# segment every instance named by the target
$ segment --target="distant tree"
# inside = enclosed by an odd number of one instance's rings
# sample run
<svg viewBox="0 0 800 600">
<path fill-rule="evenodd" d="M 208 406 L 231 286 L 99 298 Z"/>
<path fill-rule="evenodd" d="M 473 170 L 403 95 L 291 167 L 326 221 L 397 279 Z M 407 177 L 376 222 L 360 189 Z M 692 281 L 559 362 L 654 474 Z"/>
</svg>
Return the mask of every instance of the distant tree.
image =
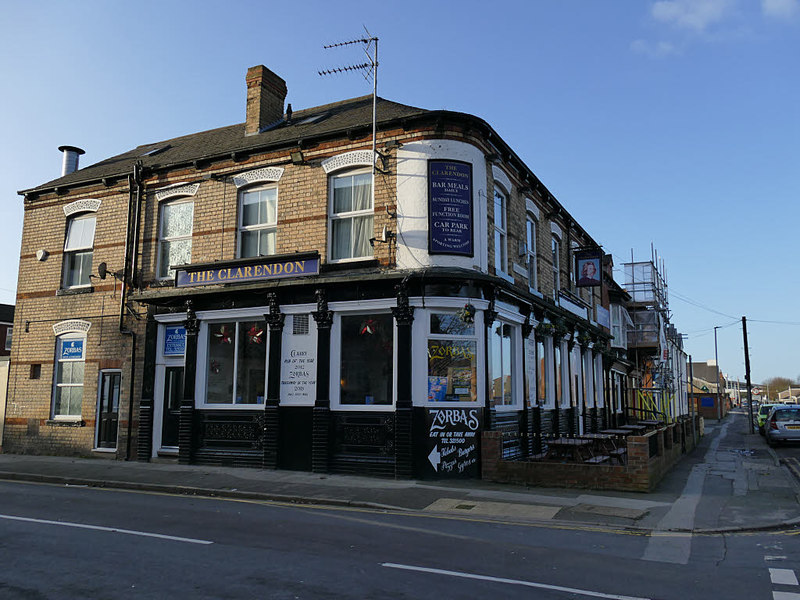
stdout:
<svg viewBox="0 0 800 600">
<path fill-rule="evenodd" d="M 795 386 L 800 387 L 798 383 L 789 378 L 783 377 L 772 377 L 762 382 L 762 394 L 768 394 L 768 398 L 772 400 L 777 400 L 779 392 L 787 390 L 790 386 L 795 387 Z"/>
</svg>

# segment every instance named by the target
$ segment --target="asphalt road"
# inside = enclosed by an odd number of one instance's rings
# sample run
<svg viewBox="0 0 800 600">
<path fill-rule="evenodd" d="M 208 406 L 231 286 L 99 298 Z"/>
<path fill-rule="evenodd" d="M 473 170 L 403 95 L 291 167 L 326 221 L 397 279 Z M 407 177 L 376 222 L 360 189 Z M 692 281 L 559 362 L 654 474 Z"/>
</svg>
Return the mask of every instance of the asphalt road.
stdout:
<svg viewBox="0 0 800 600">
<path fill-rule="evenodd" d="M 430 515 L 173 496 L 85 488 L 0 482 L 0 599 L 147 598 L 406 599 L 568 598 L 739 599 L 800 599 L 795 573 L 800 571 L 800 542 L 793 531 L 751 534 L 690 536 L 667 533 L 653 538 L 639 533 L 569 524 L 501 522 Z M 690 558 L 673 560 L 663 549 L 671 544 L 690 544 Z"/>
</svg>

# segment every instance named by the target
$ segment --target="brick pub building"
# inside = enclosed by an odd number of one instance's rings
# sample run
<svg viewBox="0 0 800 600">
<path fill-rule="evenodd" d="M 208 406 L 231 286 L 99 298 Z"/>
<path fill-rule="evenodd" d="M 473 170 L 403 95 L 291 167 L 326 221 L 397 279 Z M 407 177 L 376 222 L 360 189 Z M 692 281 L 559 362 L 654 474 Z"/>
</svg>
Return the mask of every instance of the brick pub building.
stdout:
<svg viewBox="0 0 800 600">
<path fill-rule="evenodd" d="M 576 256 L 592 262 L 598 281 L 609 279 L 599 246 L 486 121 L 468 114 L 422 109 L 377 99 L 376 154 L 372 152 L 372 96 L 292 112 L 285 81 L 261 65 L 248 70 L 245 123 L 142 146 L 82 169 L 74 169 L 80 149 L 65 146 L 63 177 L 23 192 L 25 211 L 4 452 L 104 456 L 145 461 L 160 458 L 188 463 L 419 477 L 478 476 L 482 430 L 509 431 L 505 456 L 537 455 L 546 436 L 596 431 L 623 419 L 625 398 L 617 380 L 611 393 L 610 328 L 598 323 L 598 314 L 609 312 L 602 286 L 581 286 L 592 271 L 576 273 Z"/>
</svg>

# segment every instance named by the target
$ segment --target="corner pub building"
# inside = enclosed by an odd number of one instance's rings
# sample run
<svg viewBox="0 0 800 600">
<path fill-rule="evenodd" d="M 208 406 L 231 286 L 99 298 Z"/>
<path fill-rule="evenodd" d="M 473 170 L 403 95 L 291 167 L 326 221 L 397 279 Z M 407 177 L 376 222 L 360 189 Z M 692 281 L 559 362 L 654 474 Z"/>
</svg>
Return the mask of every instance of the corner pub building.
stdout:
<svg viewBox="0 0 800 600">
<path fill-rule="evenodd" d="M 407 477 L 477 477 L 480 473 L 480 437 L 483 430 L 507 431 L 506 457 L 537 454 L 548 436 L 596 431 L 624 419 L 624 380 L 613 379 L 608 314 L 609 258 L 515 153 L 485 121 L 469 114 L 416 108 L 377 98 L 376 151 L 373 155 L 371 95 L 298 111 L 286 104 L 287 84 L 263 65 L 247 70 L 246 122 L 147 145 L 77 170 L 78 148 L 65 146 L 62 177 L 23 192 L 25 212 L 4 452 L 97 456 L 135 460 L 172 459 L 183 463 Z M 595 257 L 603 270 L 602 286 L 580 287 L 575 267 L 576 255 Z"/>
</svg>

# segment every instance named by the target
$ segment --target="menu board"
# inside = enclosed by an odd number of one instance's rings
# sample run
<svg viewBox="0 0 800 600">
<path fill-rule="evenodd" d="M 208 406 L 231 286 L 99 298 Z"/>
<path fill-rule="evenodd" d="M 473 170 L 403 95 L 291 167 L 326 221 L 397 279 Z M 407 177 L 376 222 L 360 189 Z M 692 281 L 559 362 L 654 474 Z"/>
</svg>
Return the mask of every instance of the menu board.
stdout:
<svg viewBox="0 0 800 600">
<path fill-rule="evenodd" d="M 429 254 L 449 254 L 473 256 L 472 172 L 472 164 L 464 162 L 449 160 L 429 160 L 428 165 L 429 205 Z"/>
<path fill-rule="evenodd" d="M 479 440 L 482 411 L 478 408 L 427 408 L 428 444 L 428 463 L 439 478 L 474 478 L 479 476 Z"/>
</svg>

